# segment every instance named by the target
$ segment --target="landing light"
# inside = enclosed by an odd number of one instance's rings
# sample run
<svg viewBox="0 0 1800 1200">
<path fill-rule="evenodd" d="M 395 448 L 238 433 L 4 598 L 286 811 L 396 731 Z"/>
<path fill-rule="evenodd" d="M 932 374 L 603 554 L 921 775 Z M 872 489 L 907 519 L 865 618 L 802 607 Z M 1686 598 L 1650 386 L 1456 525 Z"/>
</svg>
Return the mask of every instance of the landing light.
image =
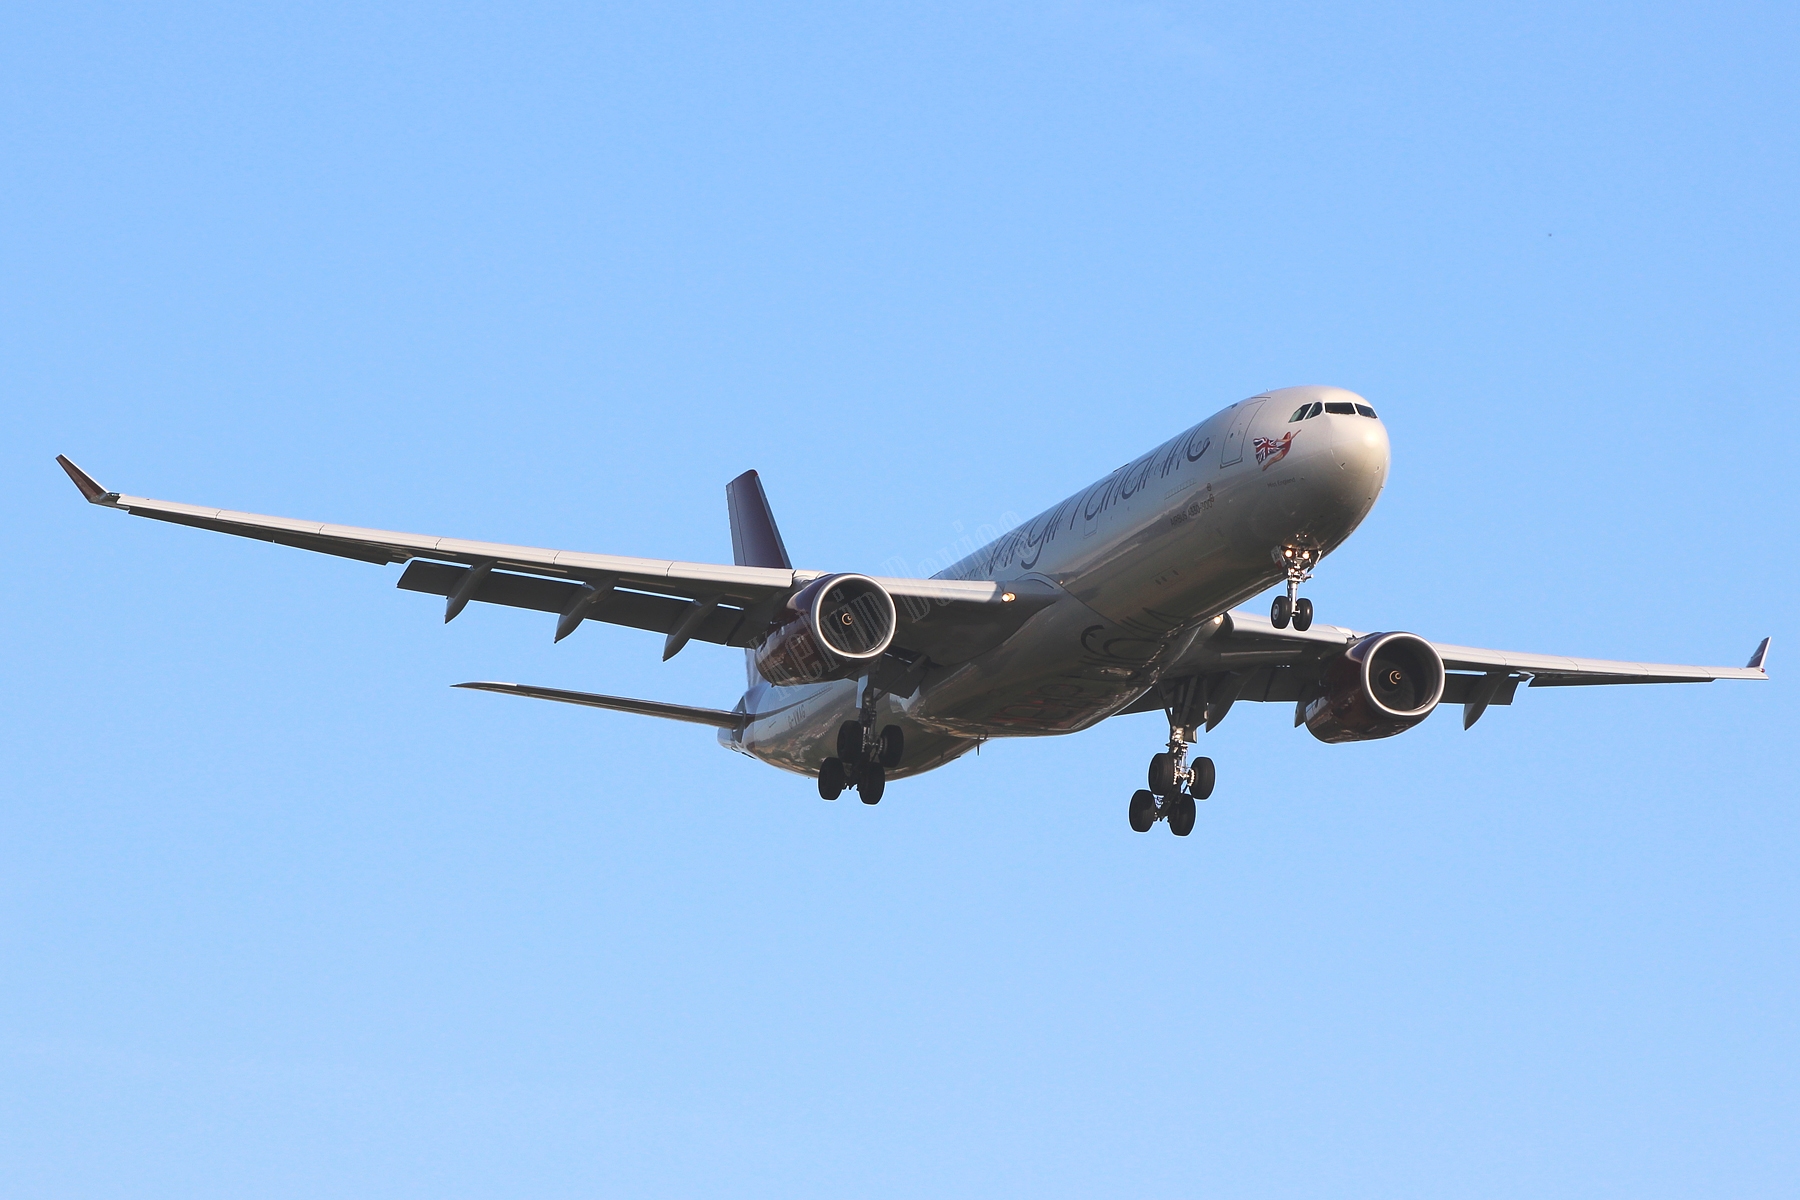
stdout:
<svg viewBox="0 0 1800 1200">
<path fill-rule="evenodd" d="M 1011 603 L 1016 599 L 1016 595 L 1012 591 L 1002 593 L 1001 601 L 1005 603 Z"/>
</svg>

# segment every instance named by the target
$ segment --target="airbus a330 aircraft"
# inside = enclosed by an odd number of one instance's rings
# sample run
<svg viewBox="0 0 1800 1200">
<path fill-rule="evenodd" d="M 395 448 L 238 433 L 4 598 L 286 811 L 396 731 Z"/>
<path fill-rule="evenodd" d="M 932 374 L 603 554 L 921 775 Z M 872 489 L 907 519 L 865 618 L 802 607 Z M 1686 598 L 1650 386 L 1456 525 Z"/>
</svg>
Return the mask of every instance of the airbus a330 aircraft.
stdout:
<svg viewBox="0 0 1800 1200">
<path fill-rule="evenodd" d="M 1160 820 L 1185 837 L 1216 780 L 1212 760 L 1187 756 L 1197 731 L 1214 729 L 1237 701 L 1294 703 L 1296 724 L 1329 743 L 1387 738 L 1418 725 L 1442 703 L 1461 704 L 1466 729 L 1492 705 L 1511 705 L 1517 687 L 1765 679 L 1766 637 L 1743 668 L 1613 662 L 1442 645 L 1408 632 L 1364 632 L 1313 623 L 1313 605 L 1297 589 L 1370 512 L 1388 477 L 1389 435 L 1370 404 L 1344 389 L 1314 386 L 1275 390 L 1239 402 L 1192 427 L 927 580 L 794 569 L 754 470 L 726 485 L 735 565 L 710 565 L 532 548 L 330 525 L 152 500 L 107 491 L 63 456 L 58 461 L 90 502 L 147 517 L 378 563 L 407 563 L 399 588 L 447 597 L 446 623 L 476 601 L 555 613 L 557 642 L 591 619 L 664 633 L 664 661 L 695 639 L 745 649 L 749 686 L 731 711 L 507 683 L 456 685 L 716 726 L 721 745 L 815 779 L 826 800 L 854 787 L 866 805 L 880 801 L 886 781 L 936 769 L 990 738 L 1075 733 L 1117 714 L 1163 710 L 1171 733 L 1127 807 L 1131 827 L 1143 833 Z M 1267 618 L 1232 608 L 1283 581 Z"/>
</svg>

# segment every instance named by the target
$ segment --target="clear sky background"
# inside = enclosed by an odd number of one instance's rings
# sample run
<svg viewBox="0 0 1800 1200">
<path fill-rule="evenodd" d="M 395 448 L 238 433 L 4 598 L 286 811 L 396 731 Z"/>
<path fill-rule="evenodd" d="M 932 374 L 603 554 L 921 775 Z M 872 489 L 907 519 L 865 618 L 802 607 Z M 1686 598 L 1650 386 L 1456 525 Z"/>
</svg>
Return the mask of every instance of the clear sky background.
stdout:
<svg viewBox="0 0 1800 1200">
<path fill-rule="evenodd" d="M 1800 1190 L 1800 822 L 1795 781 L 1797 328 L 1800 21 L 1792 4 L 1424 6 L 1091 4 L 21 6 L 0 17 L 0 1117 L 0 1196 L 1774 1197 Z M 729 707 L 743 680 L 739 653 L 697 644 L 664 666 L 657 635 L 590 625 L 553 647 L 549 616 L 477 607 L 445 628 L 439 601 L 393 589 L 400 572 L 89 509 L 51 461 L 64 451 L 113 489 L 252 511 L 573 549 L 728 562 L 723 483 L 758 467 L 799 564 L 841 570 L 929 562 L 969 530 L 1042 509 L 1185 426 L 1262 388 L 1317 381 L 1367 395 L 1393 433 L 1392 483 L 1366 525 L 1309 586 L 1323 621 L 1512 649 L 1737 666 L 1771 633 L 1773 683 L 1525 691 L 1465 734 L 1454 710 L 1395 740 L 1331 748 L 1292 728 L 1287 707 L 1242 705 L 1204 742 L 1221 780 L 1190 839 L 1129 831 L 1125 803 L 1166 730 L 1149 714 L 1067 738 L 997 743 L 868 807 L 723 751 L 697 727 L 450 690 L 457 680 L 499 678 Z"/>
</svg>

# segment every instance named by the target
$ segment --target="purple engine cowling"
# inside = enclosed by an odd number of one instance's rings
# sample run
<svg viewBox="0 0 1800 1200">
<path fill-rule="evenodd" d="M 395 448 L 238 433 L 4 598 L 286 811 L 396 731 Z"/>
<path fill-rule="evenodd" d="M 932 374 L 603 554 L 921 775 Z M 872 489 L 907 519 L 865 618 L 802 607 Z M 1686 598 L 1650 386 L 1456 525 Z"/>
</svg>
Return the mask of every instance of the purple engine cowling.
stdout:
<svg viewBox="0 0 1800 1200">
<path fill-rule="evenodd" d="M 1372 633 L 1353 644 L 1327 666 L 1321 693 L 1303 706 L 1306 728 L 1323 742 L 1336 743 L 1389 737 L 1411 728 L 1429 716 L 1444 695 L 1445 671 L 1442 659 L 1428 642 L 1408 632 Z"/>
<path fill-rule="evenodd" d="M 762 642 L 757 647 L 754 660 L 757 671 L 772 684 L 787 686 L 854 677 L 862 673 L 887 650 L 896 632 L 897 614 L 891 595 L 870 577 L 853 574 L 833 574 L 816 579 L 794 594 L 777 614 Z"/>
</svg>

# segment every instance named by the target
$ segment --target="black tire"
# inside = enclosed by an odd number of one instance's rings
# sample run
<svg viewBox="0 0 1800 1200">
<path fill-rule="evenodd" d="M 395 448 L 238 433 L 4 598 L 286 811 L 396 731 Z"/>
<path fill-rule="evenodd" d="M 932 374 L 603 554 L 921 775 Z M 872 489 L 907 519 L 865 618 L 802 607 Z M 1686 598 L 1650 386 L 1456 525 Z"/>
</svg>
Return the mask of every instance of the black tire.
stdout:
<svg viewBox="0 0 1800 1200">
<path fill-rule="evenodd" d="M 866 764 L 858 770 L 857 787 L 861 801 L 868 805 L 878 804 L 881 799 L 885 788 L 885 772 L 879 764 Z"/>
<path fill-rule="evenodd" d="M 835 800 L 840 796 L 846 785 L 845 771 L 842 761 L 836 758 L 828 758 L 821 766 L 818 776 L 819 793 L 824 800 Z"/>
<path fill-rule="evenodd" d="M 1148 832 L 1154 823 L 1156 813 L 1154 796 L 1147 790 L 1139 789 L 1131 798 L 1128 809 L 1128 818 L 1130 826 L 1135 832 L 1143 833 Z"/>
<path fill-rule="evenodd" d="M 1175 791 L 1175 769 L 1173 756 L 1166 752 L 1155 754 L 1150 762 L 1147 777 L 1149 791 L 1158 796 L 1167 797 Z"/>
<path fill-rule="evenodd" d="M 1313 606 L 1310 599 L 1302 597 L 1296 601 L 1292 618 L 1292 626 L 1297 631 L 1306 631 L 1312 623 L 1313 617 Z"/>
<path fill-rule="evenodd" d="M 1293 610 L 1288 598 L 1284 595 L 1279 595 L 1273 601 L 1271 607 L 1271 622 L 1276 629 L 1286 628 L 1289 623 Z"/>
<path fill-rule="evenodd" d="M 846 764 L 853 764 L 859 762 L 863 756 L 862 726 L 859 722 L 847 721 L 841 725 L 837 735 L 837 757 Z"/>
<path fill-rule="evenodd" d="M 1196 801 L 1190 796 L 1182 796 L 1174 799 L 1170 807 L 1168 819 L 1170 830 L 1174 835 L 1184 837 L 1191 833 L 1196 821 L 1197 814 Z"/>
<path fill-rule="evenodd" d="M 879 741 L 879 761 L 882 767 L 892 769 L 900 764 L 904 751 L 904 738 L 903 731 L 898 725 L 888 725 L 882 729 Z"/>
<path fill-rule="evenodd" d="M 1193 776 L 1190 786 L 1190 793 L 1195 800 L 1207 800 L 1212 793 L 1216 782 L 1216 772 L 1213 760 L 1202 756 L 1191 764 Z"/>
</svg>

